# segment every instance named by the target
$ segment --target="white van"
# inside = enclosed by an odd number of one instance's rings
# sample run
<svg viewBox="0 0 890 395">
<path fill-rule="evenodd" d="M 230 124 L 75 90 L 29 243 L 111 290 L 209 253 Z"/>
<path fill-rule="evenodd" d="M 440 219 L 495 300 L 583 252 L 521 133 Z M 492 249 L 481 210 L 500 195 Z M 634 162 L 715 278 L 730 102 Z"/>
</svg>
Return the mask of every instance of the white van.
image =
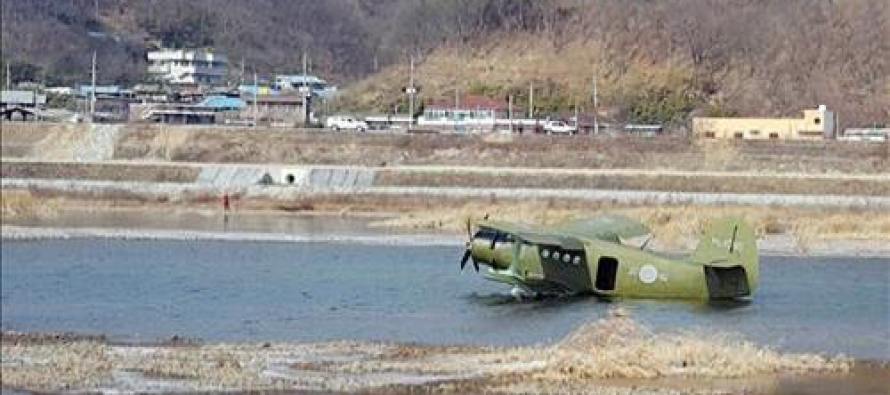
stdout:
<svg viewBox="0 0 890 395">
<path fill-rule="evenodd" d="M 368 124 L 365 122 L 354 117 L 346 115 L 337 115 L 335 116 L 331 116 L 326 119 L 326 127 L 335 131 L 344 130 L 355 130 L 361 132 L 368 130 Z"/>
<path fill-rule="evenodd" d="M 563 121 L 546 121 L 543 126 L 543 130 L 548 134 L 565 134 L 572 135 L 578 132 L 575 126 L 570 125 Z"/>
</svg>

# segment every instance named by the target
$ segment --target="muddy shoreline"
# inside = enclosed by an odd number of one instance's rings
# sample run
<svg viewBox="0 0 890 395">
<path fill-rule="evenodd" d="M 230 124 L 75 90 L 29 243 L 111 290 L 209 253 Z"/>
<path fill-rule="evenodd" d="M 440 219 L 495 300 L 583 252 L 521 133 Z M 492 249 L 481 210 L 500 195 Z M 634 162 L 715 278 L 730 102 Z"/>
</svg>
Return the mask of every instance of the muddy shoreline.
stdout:
<svg viewBox="0 0 890 395">
<path fill-rule="evenodd" d="M 604 394 L 645 393 L 662 394 L 685 393 L 728 393 L 775 394 L 793 392 L 828 394 L 843 390 L 849 393 L 884 393 L 890 385 L 890 367 L 887 363 L 805 354 L 785 354 L 744 342 L 727 341 L 718 337 L 678 333 L 651 333 L 618 310 L 612 316 L 580 328 L 556 344 L 520 347 L 432 346 L 417 344 L 340 341 L 313 343 L 282 343 L 274 342 L 205 344 L 197 340 L 174 337 L 153 343 L 110 343 L 102 336 L 61 333 L 37 333 L 3 332 L 3 389 L 30 391 L 130 391 L 151 393 L 193 391 L 307 391 L 381 393 L 521 393 L 560 392 Z"/>
</svg>

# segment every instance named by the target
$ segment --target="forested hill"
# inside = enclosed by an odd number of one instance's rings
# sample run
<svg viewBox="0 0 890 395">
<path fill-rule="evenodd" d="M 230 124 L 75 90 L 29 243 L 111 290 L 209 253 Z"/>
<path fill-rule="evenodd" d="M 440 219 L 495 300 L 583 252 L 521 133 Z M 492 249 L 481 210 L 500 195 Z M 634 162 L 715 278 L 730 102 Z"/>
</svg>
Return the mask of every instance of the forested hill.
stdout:
<svg viewBox="0 0 890 395">
<path fill-rule="evenodd" d="M 576 104 L 589 108 L 591 81 L 597 75 L 603 109 L 608 116 L 645 121 L 679 121 L 695 113 L 724 114 L 793 114 L 803 108 L 826 104 L 840 113 L 845 124 L 887 123 L 890 118 L 890 0 L 665 0 L 659 1 L 563 0 L 2 0 L 2 62 L 11 64 L 15 79 L 39 80 L 53 85 L 87 81 L 91 50 L 98 50 L 101 82 L 131 83 L 142 79 L 145 49 L 152 46 L 211 47 L 229 54 L 235 79 L 242 58 L 249 73 L 293 72 L 299 69 L 301 52 L 308 51 L 314 72 L 352 86 L 342 105 L 360 108 L 389 109 L 403 99 L 397 90 L 406 83 L 408 57 L 418 58 L 418 79 L 424 101 L 454 96 L 456 90 L 501 98 L 512 93 L 520 103 L 530 83 L 536 86 L 536 97 L 542 111 L 567 111 Z"/>
</svg>

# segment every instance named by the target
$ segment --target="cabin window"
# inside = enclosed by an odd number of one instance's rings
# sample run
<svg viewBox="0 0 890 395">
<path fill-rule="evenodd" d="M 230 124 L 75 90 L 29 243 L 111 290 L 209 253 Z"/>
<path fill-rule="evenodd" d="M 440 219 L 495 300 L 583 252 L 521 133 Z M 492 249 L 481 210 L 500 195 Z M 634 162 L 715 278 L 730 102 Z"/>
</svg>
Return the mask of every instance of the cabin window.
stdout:
<svg viewBox="0 0 890 395">
<path fill-rule="evenodd" d="M 736 132 L 734 135 L 734 138 L 737 139 L 743 139 L 744 137 L 744 133 L 740 132 Z"/>
<path fill-rule="evenodd" d="M 616 258 L 603 256 L 599 259 L 597 267 L 597 272 L 595 286 L 597 290 L 604 291 L 611 291 L 615 289 L 616 276 L 619 263 Z"/>
<path fill-rule="evenodd" d="M 713 132 L 705 132 L 704 135 L 705 138 L 709 138 L 711 139 L 715 138 L 715 133 Z"/>
<path fill-rule="evenodd" d="M 814 124 L 819 125 L 821 123 L 821 119 L 817 117 L 817 118 L 814 119 Z"/>
<path fill-rule="evenodd" d="M 295 176 L 292 174 L 287 174 L 286 179 L 287 184 L 294 184 L 295 180 Z"/>
<path fill-rule="evenodd" d="M 774 132 L 772 133 L 770 133 L 769 136 L 770 139 L 777 139 L 779 138 L 779 134 Z"/>
</svg>

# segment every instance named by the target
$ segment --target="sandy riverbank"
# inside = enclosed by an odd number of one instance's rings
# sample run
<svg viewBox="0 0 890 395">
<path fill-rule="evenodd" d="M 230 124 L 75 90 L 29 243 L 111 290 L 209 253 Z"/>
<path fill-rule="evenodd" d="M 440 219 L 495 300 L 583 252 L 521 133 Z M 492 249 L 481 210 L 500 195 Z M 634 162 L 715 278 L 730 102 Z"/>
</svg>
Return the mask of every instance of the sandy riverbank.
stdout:
<svg viewBox="0 0 890 395">
<path fill-rule="evenodd" d="M 604 214 L 620 214 L 639 220 L 653 231 L 654 239 L 648 244 L 651 249 L 672 253 L 688 251 L 696 245 L 700 231 L 709 219 L 728 216 L 741 217 L 753 225 L 758 233 L 761 254 L 795 256 L 841 256 L 890 257 L 890 212 L 882 210 L 735 206 L 634 206 L 546 201 L 513 202 L 509 201 L 475 202 L 411 198 L 391 199 L 367 197 L 311 198 L 286 203 L 252 199 L 234 200 L 232 212 L 225 218 L 216 201 L 168 203 L 122 199 L 114 200 L 82 199 L 36 195 L 30 192 L 3 190 L 3 239 L 18 240 L 73 238 L 98 238 L 164 240 L 228 240 L 284 242 L 341 242 L 401 245 L 462 245 L 466 237 L 466 220 L 475 221 L 487 214 L 494 218 L 535 224 L 552 225 L 568 219 L 588 217 Z M 302 223 L 307 218 L 315 218 L 311 223 Z M 331 222 L 344 222 L 337 225 L 327 225 Z"/>
<path fill-rule="evenodd" d="M 743 391 L 749 393 L 780 393 L 797 383 L 822 380 L 837 380 L 852 385 L 890 377 L 888 368 L 874 368 L 861 377 L 864 365 L 843 357 L 782 353 L 741 340 L 737 335 L 706 333 L 653 333 L 617 309 L 606 319 L 583 326 L 555 344 L 524 347 L 458 347 L 359 342 L 231 344 L 196 344 L 178 339 L 159 345 L 114 345 L 102 339 L 3 333 L 2 387 L 32 390 L 119 391 L 145 392 L 259 390 L 357 391 L 378 393 L 427 392 L 463 393 L 472 392 L 518 393 L 549 391 L 620 394 L 641 391 L 653 393 L 722 393 Z"/>
</svg>

